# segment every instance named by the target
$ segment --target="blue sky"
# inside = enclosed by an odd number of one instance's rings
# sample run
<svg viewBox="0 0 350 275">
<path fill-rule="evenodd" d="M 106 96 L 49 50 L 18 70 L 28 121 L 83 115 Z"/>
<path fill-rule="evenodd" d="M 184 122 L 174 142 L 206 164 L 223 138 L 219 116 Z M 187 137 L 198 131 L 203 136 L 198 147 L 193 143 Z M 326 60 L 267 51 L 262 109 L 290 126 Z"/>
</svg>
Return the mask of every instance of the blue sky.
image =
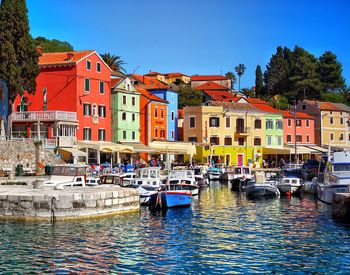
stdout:
<svg viewBox="0 0 350 275">
<path fill-rule="evenodd" d="M 241 80 L 241 87 L 252 87 L 255 82 L 255 69 L 258 64 L 265 70 L 266 65 L 278 45 L 286 46 L 292 49 L 296 45 L 301 46 L 317 57 L 327 50 L 333 51 L 343 65 L 343 75 L 350 86 L 350 1 L 344 0 L 327 1 L 323 0 L 243 0 L 179 0 L 175 1 L 159 0 L 103 0 L 99 1 L 87 0 L 27 0 L 31 32 L 34 37 L 39 36 L 67 41 L 73 45 L 75 50 L 94 49 L 100 53 L 108 52 L 121 56 L 127 63 L 126 68 L 127 72 L 146 73 L 150 71 L 167 72 L 182 72 L 189 75 L 198 74 L 224 74 L 240 63 L 246 64 L 247 70 Z"/>
</svg>

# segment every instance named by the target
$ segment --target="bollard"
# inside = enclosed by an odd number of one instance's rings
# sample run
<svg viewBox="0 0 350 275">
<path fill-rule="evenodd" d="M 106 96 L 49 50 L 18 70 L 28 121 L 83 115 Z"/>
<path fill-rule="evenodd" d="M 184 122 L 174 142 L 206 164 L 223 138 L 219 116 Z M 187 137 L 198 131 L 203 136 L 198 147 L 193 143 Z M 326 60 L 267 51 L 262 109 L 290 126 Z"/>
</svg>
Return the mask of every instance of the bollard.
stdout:
<svg viewBox="0 0 350 275">
<path fill-rule="evenodd" d="M 41 180 L 35 180 L 33 184 L 33 189 L 39 189 L 43 188 L 43 182 L 45 181 Z"/>
<path fill-rule="evenodd" d="M 11 171 L 8 176 L 8 180 L 14 180 L 15 178 L 14 173 Z"/>
</svg>

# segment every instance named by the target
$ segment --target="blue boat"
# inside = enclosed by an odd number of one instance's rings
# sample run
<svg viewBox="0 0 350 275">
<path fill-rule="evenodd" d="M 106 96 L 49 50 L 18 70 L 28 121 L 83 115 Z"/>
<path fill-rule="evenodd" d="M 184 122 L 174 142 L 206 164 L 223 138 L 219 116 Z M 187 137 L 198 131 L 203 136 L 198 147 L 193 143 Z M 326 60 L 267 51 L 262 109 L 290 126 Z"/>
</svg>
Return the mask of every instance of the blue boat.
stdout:
<svg viewBox="0 0 350 275">
<path fill-rule="evenodd" d="M 167 185 L 166 190 L 160 191 L 158 193 L 151 195 L 150 199 L 149 206 L 151 210 L 157 210 L 171 208 L 178 208 L 189 207 L 192 202 L 192 192 L 188 187 L 192 185 L 184 184 L 175 184 L 171 185 Z"/>
</svg>

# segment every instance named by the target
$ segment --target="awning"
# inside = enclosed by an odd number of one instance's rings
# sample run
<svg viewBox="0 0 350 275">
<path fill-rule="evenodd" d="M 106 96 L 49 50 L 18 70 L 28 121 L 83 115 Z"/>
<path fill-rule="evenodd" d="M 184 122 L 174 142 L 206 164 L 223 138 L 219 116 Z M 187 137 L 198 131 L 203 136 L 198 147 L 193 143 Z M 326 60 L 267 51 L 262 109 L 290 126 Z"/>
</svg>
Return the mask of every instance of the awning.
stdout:
<svg viewBox="0 0 350 275">
<path fill-rule="evenodd" d="M 133 148 L 133 152 L 136 153 L 148 153 L 153 152 L 155 151 L 149 148 L 149 147 L 142 143 L 138 142 L 139 143 L 131 142 L 120 142 L 124 145 L 132 146 Z"/>
<path fill-rule="evenodd" d="M 77 145 L 79 149 L 86 148 L 94 149 L 102 152 L 111 153 L 119 152 L 122 153 L 132 153 L 133 149 L 132 146 L 125 145 L 111 142 L 101 141 L 77 141 Z"/>
<path fill-rule="evenodd" d="M 312 150 L 312 149 L 302 145 L 297 145 L 297 154 L 314 154 L 314 150 Z M 292 145 L 285 145 L 290 148 L 291 154 L 294 154 L 295 152 L 295 147 Z"/>
<path fill-rule="evenodd" d="M 264 147 L 262 150 L 264 155 L 265 154 L 276 154 L 274 155 L 283 154 L 290 154 L 291 151 L 290 148 L 284 146 L 282 147 Z"/>
<path fill-rule="evenodd" d="M 186 142 L 178 142 L 176 141 L 172 142 L 154 141 L 150 143 L 149 148 L 158 153 L 180 154 L 195 155 L 196 153 L 196 147 L 194 144 Z"/>
<path fill-rule="evenodd" d="M 59 150 L 61 150 L 71 153 L 73 156 L 78 157 L 86 157 L 87 154 L 85 154 L 87 153 L 74 148 L 59 148 Z"/>
</svg>

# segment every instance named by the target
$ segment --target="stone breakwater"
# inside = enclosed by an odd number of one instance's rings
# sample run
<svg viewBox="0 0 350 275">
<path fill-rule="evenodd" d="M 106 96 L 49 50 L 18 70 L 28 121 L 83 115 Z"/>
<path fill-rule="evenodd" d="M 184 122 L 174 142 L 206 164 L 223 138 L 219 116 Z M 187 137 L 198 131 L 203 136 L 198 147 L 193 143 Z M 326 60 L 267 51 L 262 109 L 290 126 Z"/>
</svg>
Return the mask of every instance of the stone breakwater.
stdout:
<svg viewBox="0 0 350 275">
<path fill-rule="evenodd" d="M 94 187 L 68 187 L 63 190 L 54 190 L 50 188 L 34 189 L 30 186 L 0 186 L 0 219 L 38 220 L 53 220 L 82 219 L 100 217 L 121 213 L 139 211 L 140 207 L 139 196 L 138 190 L 129 188 L 123 188 L 113 185 L 101 185 Z"/>
</svg>

